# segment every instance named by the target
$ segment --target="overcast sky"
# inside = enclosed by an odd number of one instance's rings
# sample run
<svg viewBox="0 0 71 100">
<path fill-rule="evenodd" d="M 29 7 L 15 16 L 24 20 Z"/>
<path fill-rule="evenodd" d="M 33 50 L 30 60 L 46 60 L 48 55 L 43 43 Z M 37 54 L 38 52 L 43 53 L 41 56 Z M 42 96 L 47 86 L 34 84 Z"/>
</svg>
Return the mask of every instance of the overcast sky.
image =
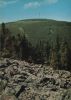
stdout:
<svg viewBox="0 0 71 100">
<path fill-rule="evenodd" d="M 2 22 L 6 22 L 20 20 L 26 19 L 39 18 L 53 19 L 57 20 L 70 21 L 71 23 L 71 0 L 0 0 L 0 23 Z"/>
</svg>

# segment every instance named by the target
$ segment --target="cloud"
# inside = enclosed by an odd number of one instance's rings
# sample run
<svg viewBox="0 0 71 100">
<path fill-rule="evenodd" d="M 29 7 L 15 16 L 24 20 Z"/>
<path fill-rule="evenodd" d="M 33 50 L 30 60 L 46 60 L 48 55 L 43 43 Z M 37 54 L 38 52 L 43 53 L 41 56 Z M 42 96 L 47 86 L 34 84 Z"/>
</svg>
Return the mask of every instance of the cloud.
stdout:
<svg viewBox="0 0 71 100">
<path fill-rule="evenodd" d="M 25 9 L 30 8 L 36 8 L 40 6 L 40 2 L 36 1 L 35 2 L 31 2 L 24 4 L 24 8 L 27 8 Z"/>
<path fill-rule="evenodd" d="M 20 0 L 0 0 L 0 7 L 7 6 L 5 5 L 13 4 L 19 1 Z"/>
<path fill-rule="evenodd" d="M 54 4 L 58 2 L 58 0 L 46 0 L 48 4 Z"/>
<path fill-rule="evenodd" d="M 46 5 L 47 4 L 48 5 L 55 4 L 60 0 L 44 0 L 40 1 L 41 3 L 41 5 Z"/>
<path fill-rule="evenodd" d="M 25 4 L 24 3 L 24 7 L 25 9 L 32 8 L 36 8 L 41 6 L 42 5 L 47 5 L 45 4 L 49 5 L 54 4 L 58 2 L 58 0 L 38 0 L 33 2 L 29 2 Z"/>
</svg>

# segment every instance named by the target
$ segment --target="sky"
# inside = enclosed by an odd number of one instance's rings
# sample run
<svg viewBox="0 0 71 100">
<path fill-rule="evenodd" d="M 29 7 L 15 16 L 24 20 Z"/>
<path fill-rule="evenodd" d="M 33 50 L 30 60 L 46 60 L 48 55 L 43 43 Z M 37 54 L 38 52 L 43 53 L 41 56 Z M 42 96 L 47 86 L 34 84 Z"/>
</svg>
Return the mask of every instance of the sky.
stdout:
<svg viewBox="0 0 71 100">
<path fill-rule="evenodd" d="M 51 19 L 63 21 L 67 21 L 71 22 L 71 0 L 0 0 L 0 23 L 5 22 L 10 22 L 19 20 L 30 19 L 38 19 L 36 18 L 45 19 Z"/>
</svg>

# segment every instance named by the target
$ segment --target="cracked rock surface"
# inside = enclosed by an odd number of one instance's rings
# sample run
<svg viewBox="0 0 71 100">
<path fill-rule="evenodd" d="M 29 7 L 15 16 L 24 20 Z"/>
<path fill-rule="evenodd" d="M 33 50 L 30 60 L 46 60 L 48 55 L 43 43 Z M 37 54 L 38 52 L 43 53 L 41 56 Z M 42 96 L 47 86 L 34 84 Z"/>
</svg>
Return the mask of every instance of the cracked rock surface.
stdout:
<svg viewBox="0 0 71 100">
<path fill-rule="evenodd" d="M 46 65 L 38 64 L 29 63 L 25 61 L 15 60 L 13 59 L 4 58 L 0 59 L 0 100 L 71 100 L 71 72 L 63 70 L 53 70 L 53 68 L 50 68 L 52 67 Z"/>
</svg>

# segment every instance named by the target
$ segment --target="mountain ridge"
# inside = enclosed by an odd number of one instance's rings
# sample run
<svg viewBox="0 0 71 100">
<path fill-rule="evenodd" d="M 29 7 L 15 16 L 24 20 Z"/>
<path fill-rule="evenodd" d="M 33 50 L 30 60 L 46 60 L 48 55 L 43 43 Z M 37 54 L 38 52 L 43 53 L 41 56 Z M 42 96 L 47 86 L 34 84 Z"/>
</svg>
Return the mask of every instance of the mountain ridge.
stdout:
<svg viewBox="0 0 71 100">
<path fill-rule="evenodd" d="M 35 18 L 31 19 L 24 19 L 20 20 L 22 19 L 9 22 L 5 22 L 8 23 L 9 23 L 21 21 L 53 21 L 62 22 L 71 23 L 71 21 L 65 21 L 53 19 L 49 19 L 41 18 Z"/>
<path fill-rule="evenodd" d="M 26 34 L 26 35 L 28 38 L 33 44 L 40 40 L 42 40 L 47 41 L 47 40 L 51 41 L 55 41 L 56 36 L 59 35 L 60 39 L 63 38 L 69 42 L 70 45 L 71 43 L 71 22 L 59 21 L 57 21 L 49 19 L 24 19 L 26 20 L 21 20 L 13 22 L 6 23 L 6 26 L 10 31 L 13 35 L 20 34 Z"/>
</svg>

